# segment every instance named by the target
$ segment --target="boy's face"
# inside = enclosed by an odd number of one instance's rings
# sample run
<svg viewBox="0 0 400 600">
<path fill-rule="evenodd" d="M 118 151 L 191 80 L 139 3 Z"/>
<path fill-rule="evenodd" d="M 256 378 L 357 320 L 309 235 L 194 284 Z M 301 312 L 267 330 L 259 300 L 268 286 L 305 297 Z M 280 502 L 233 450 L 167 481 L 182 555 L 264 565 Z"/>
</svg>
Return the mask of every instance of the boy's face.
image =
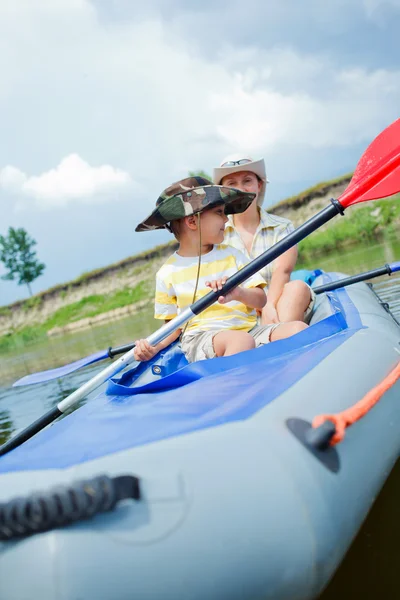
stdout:
<svg viewBox="0 0 400 600">
<path fill-rule="evenodd" d="M 218 205 L 216 206 L 204 211 L 201 215 L 200 222 L 202 238 L 202 244 L 219 244 L 223 242 L 224 236 L 225 225 L 228 219 L 225 213 L 225 205 Z"/>
</svg>

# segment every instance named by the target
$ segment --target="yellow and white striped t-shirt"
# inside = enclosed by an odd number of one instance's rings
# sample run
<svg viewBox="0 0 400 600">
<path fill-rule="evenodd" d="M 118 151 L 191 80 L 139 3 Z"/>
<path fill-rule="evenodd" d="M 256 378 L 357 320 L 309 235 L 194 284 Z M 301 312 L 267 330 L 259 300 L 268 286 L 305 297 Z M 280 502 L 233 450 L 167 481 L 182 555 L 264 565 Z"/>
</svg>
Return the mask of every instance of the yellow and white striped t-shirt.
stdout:
<svg viewBox="0 0 400 600">
<path fill-rule="evenodd" d="M 192 304 L 198 268 L 198 257 L 182 257 L 175 252 L 159 270 L 156 276 L 155 318 L 165 320 L 172 319 L 184 309 Z M 195 317 L 188 324 L 186 332 L 193 332 L 197 330 L 229 329 L 242 330 L 249 330 L 257 324 L 256 311 L 240 302 L 232 301 L 223 305 L 217 302 Z M 201 264 L 197 291 L 195 301 L 210 292 L 210 288 L 206 287 L 204 282 L 231 276 L 248 263 L 246 257 L 237 249 L 223 245 L 213 246 L 213 250 L 201 257 Z M 257 273 L 242 284 L 244 288 L 265 287 L 267 282 Z"/>
<path fill-rule="evenodd" d="M 259 256 L 294 230 L 294 227 L 291 221 L 285 218 L 267 213 L 264 209 L 260 208 L 260 222 L 255 233 L 250 251 L 248 252 L 239 233 L 235 229 L 232 215 L 229 216 L 225 228 L 224 244 L 229 245 L 239 250 L 249 259 L 253 259 Z M 269 284 L 275 265 L 275 260 L 261 270 L 260 273 Z"/>
</svg>

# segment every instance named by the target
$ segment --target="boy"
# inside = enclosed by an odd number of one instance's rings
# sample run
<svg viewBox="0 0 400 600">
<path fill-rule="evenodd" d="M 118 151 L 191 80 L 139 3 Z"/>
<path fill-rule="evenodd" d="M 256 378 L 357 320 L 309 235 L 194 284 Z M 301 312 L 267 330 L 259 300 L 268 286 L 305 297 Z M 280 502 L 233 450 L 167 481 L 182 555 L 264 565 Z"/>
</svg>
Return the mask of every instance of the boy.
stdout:
<svg viewBox="0 0 400 600">
<path fill-rule="evenodd" d="M 155 317 L 167 321 L 175 317 L 179 312 L 210 291 L 220 290 L 227 279 L 245 265 L 248 261 L 240 251 L 232 247 L 220 245 L 224 237 L 224 230 L 227 219 L 226 214 L 233 214 L 245 211 L 256 195 L 217 185 L 201 177 L 190 177 L 172 184 L 161 194 L 151 215 L 136 227 L 136 231 L 166 228 L 173 232 L 179 243 L 179 248 L 158 271 L 156 278 Z M 266 284 L 262 277 L 256 274 L 229 293 L 226 297 L 220 296 L 218 302 L 193 318 L 181 332 L 180 328 L 154 347 L 145 340 L 136 341 L 135 358 L 141 361 L 147 361 L 182 334 L 182 349 L 189 362 L 220 356 L 228 356 L 270 341 L 272 332 L 281 324 L 272 324 L 258 327 L 256 309 L 260 311 L 266 303 L 264 288 Z"/>
</svg>

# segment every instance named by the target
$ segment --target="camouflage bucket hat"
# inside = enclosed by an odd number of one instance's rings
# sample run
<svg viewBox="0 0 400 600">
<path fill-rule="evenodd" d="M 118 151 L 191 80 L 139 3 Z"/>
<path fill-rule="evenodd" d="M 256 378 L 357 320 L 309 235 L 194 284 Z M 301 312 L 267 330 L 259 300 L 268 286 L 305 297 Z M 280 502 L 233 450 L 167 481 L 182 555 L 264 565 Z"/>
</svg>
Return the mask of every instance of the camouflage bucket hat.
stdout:
<svg viewBox="0 0 400 600">
<path fill-rule="evenodd" d="M 214 184 L 205 178 L 196 176 L 187 178 L 174 183 L 163 191 L 157 201 L 155 210 L 134 229 L 138 232 L 165 228 L 168 223 L 203 211 L 218 204 L 224 204 L 226 214 L 232 214 L 244 212 L 255 198 L 257 194 L 243 192 L 234 188 Z"/>
</svg>

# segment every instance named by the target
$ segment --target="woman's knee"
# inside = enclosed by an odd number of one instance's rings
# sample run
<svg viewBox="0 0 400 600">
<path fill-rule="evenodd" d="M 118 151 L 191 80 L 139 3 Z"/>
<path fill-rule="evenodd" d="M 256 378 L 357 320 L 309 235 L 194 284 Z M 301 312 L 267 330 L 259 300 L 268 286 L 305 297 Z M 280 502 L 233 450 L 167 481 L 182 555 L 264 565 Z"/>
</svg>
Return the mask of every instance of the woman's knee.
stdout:
<svg viewBox="0 0 400 600">
<path fill-rule="evenodd" d="M 304 281 L 298 280 L 288 281 L 284 286 L 284 289 L 289 293 L 296 296 L 298 299 L 303 297 L 309 301 L 311 296 L 310 288 Z"/>
</svg>

